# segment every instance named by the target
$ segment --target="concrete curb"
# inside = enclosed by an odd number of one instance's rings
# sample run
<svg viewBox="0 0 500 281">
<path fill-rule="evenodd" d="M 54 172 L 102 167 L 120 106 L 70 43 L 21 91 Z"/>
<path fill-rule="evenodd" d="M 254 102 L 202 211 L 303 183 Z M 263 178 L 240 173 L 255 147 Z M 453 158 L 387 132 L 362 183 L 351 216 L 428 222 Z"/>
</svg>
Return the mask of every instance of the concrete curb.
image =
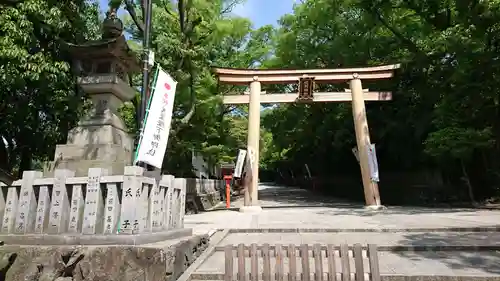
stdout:
<svg viewBox="0 0 500 281">
<path fill-rule="evenodd" d="M 193 230 L 190 228 L 182 228 L 150 233 L 129 234 L 116 234 L 110 235 L 96 234 L 92 235 L 76 234 L 77 235 L 69 234 L 0 234 L 0 241 L 3 241 L 7 245 L 26 245 L 31 246 L 35 245 L 66 246 L 74 246 L 78 245 L 85 246 L 102 246 L 111 245 L 134 246 L 142 246 L 140 245 L 155 243 L 167 240 L 189 237 L 193 235 Z"/>
</svg>

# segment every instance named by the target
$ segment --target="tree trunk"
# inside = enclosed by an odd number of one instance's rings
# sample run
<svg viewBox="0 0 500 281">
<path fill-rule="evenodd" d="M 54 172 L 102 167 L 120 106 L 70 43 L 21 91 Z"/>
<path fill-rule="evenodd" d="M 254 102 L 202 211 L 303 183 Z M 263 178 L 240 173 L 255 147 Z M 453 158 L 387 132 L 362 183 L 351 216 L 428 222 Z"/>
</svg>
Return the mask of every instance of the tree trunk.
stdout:
<svg viewBox="0 0 500 281">
<path fill-rule="evenodd" d="M 19 167 L 18 176 L 20 178 L 21 178 L 24 171 L 32 169 L 31 168 L 32 159 L 32 155 L 30 149 L 31 148 L 25 147 L 21 149 L 21 159 Z"/>
<path fill-rule="evenodd" d="M 474 205 L 478 204 L 476 203 L 473 190 L 468 173 L 467 173 L 465 165 L 462 159 L 461 158 L 460 163 L 463 174 L 463 179 L 468 189 L 468 193 L 470 201 L 473 205 Z"/>
</svg>

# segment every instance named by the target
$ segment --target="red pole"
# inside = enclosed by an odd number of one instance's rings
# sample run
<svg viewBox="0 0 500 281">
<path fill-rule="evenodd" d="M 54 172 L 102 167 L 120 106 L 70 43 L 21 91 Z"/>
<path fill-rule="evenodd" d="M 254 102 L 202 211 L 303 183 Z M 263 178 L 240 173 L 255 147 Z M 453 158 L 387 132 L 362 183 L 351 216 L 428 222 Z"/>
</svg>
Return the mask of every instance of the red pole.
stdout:
<svg viewBox="0 0 500 281">
<path fill-rule="evenodd" d="M 231 175 L 227 175 L 223 177 L 226 182 L 226 208 L 229 209 L 230 207 L 230 198 L 231 194 L 230 193 L 230 183 L 232 179 L 232 177 Z"/>
</svg>

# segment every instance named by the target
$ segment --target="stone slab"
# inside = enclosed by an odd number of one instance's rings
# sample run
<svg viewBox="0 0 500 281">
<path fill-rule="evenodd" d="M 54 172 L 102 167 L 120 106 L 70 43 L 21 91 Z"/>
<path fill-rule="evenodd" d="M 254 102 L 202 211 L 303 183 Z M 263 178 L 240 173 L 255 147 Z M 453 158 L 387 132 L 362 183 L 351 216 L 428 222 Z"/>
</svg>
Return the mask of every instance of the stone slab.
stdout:
<svg viewBox="0 0 500 281">
<path fill-rule="evenodd" d="M 0 241 L 4 241 L 5 244 L 14 245 L 139 245 L 157 242 L 170 239 L 175 239 L 192 235 L 192 229 L 175 229 L 171 230 L 153 233 L 104 235 L 100 234 L 90 235 L 57 234 L 26 234 L 22 235 L 18 234 L 14 235 L 0 235 Z"/>
<path fill-rule="evenodd" d="M 108 170 L 110 175 L 123 175 L 125 167 L 131 165 L 131 161 L 117 161 L 95 160 L 77 160 L 73 161 L 67 160 L 61 160 L 55 161 L 47 162 L 44 168 L 44 177 L 53 177 L 55 169 L 66 169 L 75 171 L 75 177 L 83 177 L 87 176 L 89 168 L 104 168 Z"/>
</svg>

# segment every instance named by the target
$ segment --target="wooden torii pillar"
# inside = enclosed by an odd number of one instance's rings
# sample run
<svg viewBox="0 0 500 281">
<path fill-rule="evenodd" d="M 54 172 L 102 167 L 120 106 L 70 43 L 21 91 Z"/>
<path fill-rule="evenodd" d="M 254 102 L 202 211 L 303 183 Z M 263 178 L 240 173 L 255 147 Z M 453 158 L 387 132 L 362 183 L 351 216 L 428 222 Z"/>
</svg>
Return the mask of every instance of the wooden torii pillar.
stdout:
<svg viewBox="0 0 500 281">
<path fill-rule="evenodd" d="M 392 79 L 395 70 L 399 68 L 400 64 L 360 68 L 329 69 L 293 70 L 251 69 L 213 68 L 218 78 L 220 83 L 235 85 L 249 85 L 250 90 L 249 94 L 239 95 L 224 95 L 223 104 L 249 104 L 247 151 L 250 155 L 252 176 L 251 182 L 246 189 L 245 197 L 251 199 L 245 201 L 245 205 L 240 211 L 256 211 L 261 210 L 258 200 L 258 182 L 260 123 L 260 103 L 326 102 L 342 102 L 351 101 L 355 128 L 357 145 L 366 206 L 371 207 L 377 207 L 381 206 L 377 182 L 372 181 L 370 177 L 369 158 L 369 151 L 370 139 L 365 107 L 365 101 L 386 101 L 392 99 L 392 92 L 376 92 L 363 90 L 361 80 Z M 261 91 L 261 84 L 299 84 L 299 93 L 284 93 L 268 94 Z M 328 84 L 349 82 L 350 89 L 343 92 L 314 92 L 314 83 L 323 83 Z"/>
</svg>

